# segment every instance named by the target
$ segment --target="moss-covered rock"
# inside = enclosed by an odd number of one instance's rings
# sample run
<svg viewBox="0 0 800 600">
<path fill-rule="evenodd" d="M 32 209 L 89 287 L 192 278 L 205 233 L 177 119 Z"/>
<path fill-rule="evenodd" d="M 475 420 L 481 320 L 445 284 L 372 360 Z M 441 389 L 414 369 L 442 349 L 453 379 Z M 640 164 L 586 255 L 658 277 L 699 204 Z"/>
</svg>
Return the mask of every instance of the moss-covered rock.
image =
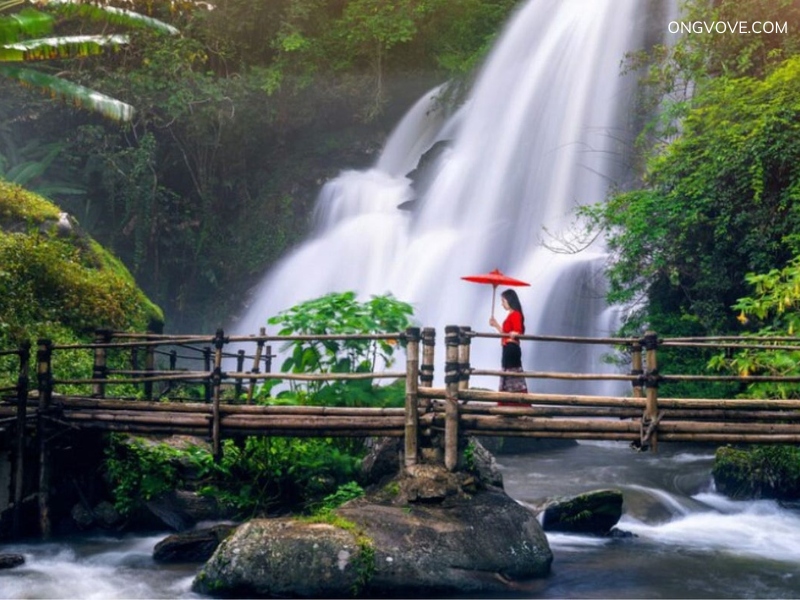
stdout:
<svg viewBox="0 0 800 600">
<path fill-rule="evenodd" d="M 255 519 L 241 526 L 221 544 L 193 582 L 194 591 L 219 597 L 426 597 L 488 594 L 529 593 L 536 588 L 536 580 L 548 575 L 553 557 L 546 537 L 534 514 L 494 486 L 483 486 L 470 474 L 450 473 L 440 466 L 418 465 L 371 494 L 353 500 L 335 509 L 324 523 L 284 519 Z"/>
<path fill-rule="evenodd" d="M 127 268 L 117 259 L 82 231 L 76 221 L 49 201 L 16 185 L 0 180 L 0 348 L 13 346 L 23 339 L 34 340 L 39 336 L 61 341 L 81 338 L 99 328 L 129 331 L 159 330 L 163 325 L 163 313 L 139 288 Z"/>
<path fill-rule="evenodd" d="M 793 446 L 761 446 L 745 449 L 740 449 L 728 446 L 718 448 L 712 473 L 717 491 L 734 499 L 752 499 L 765 498 L 783 500 L 795 500 L 800 498 L 800 448 Z"/>
<path fill-rule="evenodd" d="M 569 498 L 563 498 L 550 501 L 543 511 L 543 527 L 545 531 L 556 531 L 605 535 L 616 525 L 622 515 L 623 496 L 620 490 L 613 489 L 592 491 Z"/>
</svg>

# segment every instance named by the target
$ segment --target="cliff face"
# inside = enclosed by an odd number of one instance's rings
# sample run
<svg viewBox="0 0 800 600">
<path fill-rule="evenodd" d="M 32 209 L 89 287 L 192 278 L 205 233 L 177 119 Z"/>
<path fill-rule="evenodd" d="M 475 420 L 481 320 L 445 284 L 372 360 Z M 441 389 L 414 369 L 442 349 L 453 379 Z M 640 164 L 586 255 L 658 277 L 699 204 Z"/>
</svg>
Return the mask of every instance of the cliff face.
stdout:
<svg viewBox="0 0 800 600">
<path fill-rule="evenodd" d="M 140 289 L 125 266 L 84 232 L 73 218 L 45 199 L 16 185 L 0 180 L 0 349 L 14 347 L 23 339 L 35 340 L 39 336 L 61 341 L 79 339 L 99 328 L 131 331 L 160 330 L 163 326 L 163 313 Z"/>
</svg>

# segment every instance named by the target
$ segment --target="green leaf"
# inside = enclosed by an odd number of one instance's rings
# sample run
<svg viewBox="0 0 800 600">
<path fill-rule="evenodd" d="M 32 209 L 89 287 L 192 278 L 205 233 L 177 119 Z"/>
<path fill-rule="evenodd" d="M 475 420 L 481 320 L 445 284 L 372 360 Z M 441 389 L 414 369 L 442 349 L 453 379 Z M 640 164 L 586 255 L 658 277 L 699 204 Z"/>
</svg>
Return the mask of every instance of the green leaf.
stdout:
<svg viewBox="0 0 800 600">
<path fill-rule="evenodd" d="M 60 78 L 32 70 L 8 65 L 0 65 L 0 75 L 40 88 L 54 96 L 71 103 L 78 107 L 88 109 L 103 115 L 113 120 L 127 122 L 133 119 L 135 111 L 132 106 L 91 89 L 65 80 Z"/>
<path fill-rule="evenodd" d="M 118 35 L 84 35 L 53 37 L 28 40 L 0 46 L 0 61 L 7 62 L 40 61 L 45 60 L 79 58 L 100 54 L 108 47 L 116 48 L 129 43 L 129 36 L 117 34 Z"/>
</svg>

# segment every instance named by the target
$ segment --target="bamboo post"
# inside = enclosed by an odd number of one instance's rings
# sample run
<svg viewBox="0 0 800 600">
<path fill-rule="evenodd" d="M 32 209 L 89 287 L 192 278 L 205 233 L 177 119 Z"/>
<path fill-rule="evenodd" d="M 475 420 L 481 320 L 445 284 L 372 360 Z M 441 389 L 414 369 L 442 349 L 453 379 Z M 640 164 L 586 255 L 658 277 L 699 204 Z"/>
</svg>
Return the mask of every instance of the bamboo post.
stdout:
<svg viewBox="0 0 800 600">
<path fill-rule="evenodd" d="M 419 422 L 418 417 L 418 396 L 420 328 L 410 327 L 406 331 L 406 352 L 407 356 L 406 365 L 405 427 L 404 434 L 404 463 L 406 467 L 416 465 L 418 461 Z"/>
<path fill-rule="evenodd" d="M 107 379 L 107 349 L 104 347 L 97 347 L 94 351 L 94 362 L 92 379 L 99 380 Z M 103 329 L 99 329 L 95 331 L 95 344 L 109 344 L 112 332 Z M 101 398 L 105 397 L 105 383 L 95 383 L 91 385 L 93 387 L 92 396 Z"/>
<path fill-rule="evenodd" d="M 459 382 L 458 355 L 459 327 L 450 325 L 445 328 L 446 359 L 445 364 L 445 380 L 446 394 L 444 452 L 445 467 L 450 471 L 454 471 L 457 467 L 458 459 L 459 424 L 458 389 Z"/>
<path fill-rule="evenodd" d="M 171 350 L 169 356 L 169 369 L 170 371 L 174 371 L 176 370 L 177 362 L 177 351 L 175 350 Z"/>
<path fill-rule="evenodd" d="M 272 360 L 275 355 L 272 354 L 272 349 L 271 345 L 266 345 L 265 348 L 264 362 L 265 364 L 265 373 L 272 373 Z"/>
<path fill-rule="evenodd" d="M 470 369 L 470 359 L 471 327 L 462 325 L 459 329 L 458 361 L 459 365 L 459 377 L 458 390 L 469 389 Z"/>
<path fill-rule="evenodd" d="M 220 410 L 221 388 L 222 372 L 221 374 L 222 355 L 222 351 L 226 342 L 223 331 L 220 327 L 216 332 L 214 343 L 215 350 L 214 365 L 214 369 L 211 377 L 211 381 L 213 385 L 212 434 L 212 443 L 214 459 L 217 463 L 221 458 L 220 427 Z"/>
<path fill-rule="evenodd" d="M 53 379 L 51 366 L 52 352 L 52 341 L 47 339 L 39 339 L 37 354 L 37 377 L 39 396 L 37 416 L 37 432 L 39 447 L 39 466 L 38 499 L 40 532 L 43 539 L 49 539 L 51 530 L 49 507 L 50 468 L 48 437 L 45 415 L 49 411 L 52 395 L 52 383 Z"/>
<path fill-rule="evenodd" d="M 205 378 L 204 385 L 204 397 L 206 402 L 211 402 L 212 397 L 211 372 L 212 368 L 211 363 L 211 347 L 204 347 L 202 351 L 203 353 L 203 357 L 204 371 L 209 375 Z"/>
<path fill-rule="evenodd" d="M 432 387 L 433 383 L 434 371 L 435 339 L 436 333 L 435 328 L 427 327 L 422 329 L 422 359 L 420 367 L 420 385 L 424 387 Z M 430 408 L 431 400 L 426 398 L 422 400 L 421 407 L 424 413 Z"/>
<path fill-rule="evenodd" d="M 258 340 L 252 368 L 250 372 L 256 374 L 260 373 L 260 364 L 265 342 L 262 340 Z M 246 403 L 251 405 L 255 386 L 257 381 L 258 380 L 251 378 Z M 260 336 L 266 336 L 266 328 L 262 327 L 259 331 Z"/>
<path fill-rule="evenodd" d="M 639 377 L 637 381 L 632 381 L 632 389 L 633 397 L 638 398 L 644 397 L 642 385 L 643 383 L 643 377 L 642 346 L 638 340 L 631 345 L 631 359 L 632 361 L 630 375 Z"/>
<path fill-rule="evenodd" d="M 647 430 L 643 429 L 642 444 L 649 442 L 652 452 L 657 452 L 657 441 L 658 407 L 657 396 L 659 380 L 657 357 L 658 338 L 656 332 L 648 331 L 643 338 L 646 355 L 646 372 L 645 376 L 646 398 L 646 406 L 642 424 Z"/>
<path fill-rule="evenodd" d="M 130 364 L 133 371 L 139 371 L 139 348 L 133 346 L 130 350 L 131 359 Z"/>
<path fill-rule="evenodd" d="M 148 344 L 145 351 L 145 369 L 147 372 L 148 379 L 155 367 L 155 346 Z M 144 381 L 144 395 L 147 400 L 152 400 L 153 396 L 153 381 Z M 148 342 L 150 337 L 145 338 Z"/>
<path fill-rule="evenodd" d="M 22 498 L 24 494 L 24 473 L 25 441 L 29 379 L 30 352 L 31 344 L 26 340 L 21 343 L 19 351 L 20 364 L 17 385 L 16 445 L 15 450 L 13 490 L 12 536 L 16 538 L 19 534 L 20 528 Z"/>
<path fill-rule="evenodd" d="M 242 348 L 237 353 L 236 372 L 242 372 L 244 368 L 245 352 Z M 242 379 L 236 379 L 235 384 L 235 392 L 234 394 L 237 401 L 240 397 L 242 392 Z"/>
</svg>

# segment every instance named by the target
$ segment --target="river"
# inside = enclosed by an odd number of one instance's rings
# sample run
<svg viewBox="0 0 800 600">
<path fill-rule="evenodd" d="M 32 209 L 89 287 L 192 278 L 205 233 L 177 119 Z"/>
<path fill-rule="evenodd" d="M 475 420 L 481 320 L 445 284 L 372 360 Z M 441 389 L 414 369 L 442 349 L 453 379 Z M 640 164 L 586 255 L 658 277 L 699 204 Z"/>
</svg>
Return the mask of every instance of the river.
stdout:
<svg viewBox="0 0 800 600">
<path fill-rule="evenodd" d="M 573 446 L 498 457 L 507 492 L 520 502 L 531 504 L 544 497 L 571 494 L 604 487 L 616 487 L 624 492 L 623 516 L 617 527 L 634 535 L 626 538 L 605 538 L 549 533 L 548 537 L 554 556 L 551 574 L 518 598 L 800 598 L 800 513 L 782 508 L 773 501 L 734 502 L 714 493 L 710 472 L 713 461 L 713 447 L 662 444 L 657 454 L 633 452 L 626 444 L 583 442 Z M 152 560 L 152 549 L 164 535 L 113 537 L 90 536 L 47 542 L 23 542 L 3 545 L 2 552 L 24 553 L 26 565 L 0 573 L 0 597 L 18 599 L 49 598 L 201 598 L 189 589 L 199 565 L 159 565 Z"/>
</svg>

